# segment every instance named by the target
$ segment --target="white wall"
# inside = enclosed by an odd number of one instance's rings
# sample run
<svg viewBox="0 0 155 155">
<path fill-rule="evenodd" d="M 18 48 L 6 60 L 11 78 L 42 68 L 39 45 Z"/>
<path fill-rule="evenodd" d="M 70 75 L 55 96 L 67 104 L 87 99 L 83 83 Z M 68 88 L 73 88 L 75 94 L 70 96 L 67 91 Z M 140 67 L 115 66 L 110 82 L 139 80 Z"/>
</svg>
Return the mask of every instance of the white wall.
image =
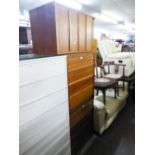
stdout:
<svg viewBox="0 0 155 155">
<path fill-rule="evenodd" d="M 126 34 L 122 33 L 118 31 L 114 31 L 107 28 L 102 28 L 95 26 L 94 27 L 94 38 L 99 39 L 101 35 L 101 33 L 105 33 L 107 35 L 112 39 L 118 39 L 129 40 L 130 38 L 130 36 Z"/>
</svg>

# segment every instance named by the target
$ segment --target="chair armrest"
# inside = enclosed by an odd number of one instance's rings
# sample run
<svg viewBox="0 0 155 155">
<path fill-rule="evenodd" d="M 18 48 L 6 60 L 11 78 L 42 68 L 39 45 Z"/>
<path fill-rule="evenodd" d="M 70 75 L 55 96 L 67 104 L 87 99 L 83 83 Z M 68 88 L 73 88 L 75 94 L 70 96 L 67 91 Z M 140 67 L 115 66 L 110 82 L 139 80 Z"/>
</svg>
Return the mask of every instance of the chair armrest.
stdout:
<svg viewBox="0 0 155 155">
<path fill-rule="evenodd" d="M 126 64 L 115 63 L 114 61 L 105 61 L 107 62 L 103 62 L 105 63 L 100 66 L 103 71 L 105 75 L 108 74 L 110 74 L 111 73 L 110 68 L 110 66 L 115 66 L 115 73 L 119 71 L 119 67 L 123 67 L 123 77 L 125 77 L 125 68 Z M 105 67 L 107 66 L 108 68 L 108 72 L 105 71 Z"/>
</svg>

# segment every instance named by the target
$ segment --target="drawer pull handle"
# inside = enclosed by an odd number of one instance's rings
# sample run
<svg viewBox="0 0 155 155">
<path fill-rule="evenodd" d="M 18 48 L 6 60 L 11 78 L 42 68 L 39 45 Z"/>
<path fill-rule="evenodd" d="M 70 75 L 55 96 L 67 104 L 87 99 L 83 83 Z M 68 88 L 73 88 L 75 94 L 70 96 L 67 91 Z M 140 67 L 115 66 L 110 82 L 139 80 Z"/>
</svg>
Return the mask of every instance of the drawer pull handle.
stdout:
<svg viewBox="0 0 155 155">
<path fill-rule="evenodd" d="M 81 56 L 80 59 L 81 60 L 84 58 Z"/>
<path fill-rule="evenodd" d="M 86 105 L 82 105 L 83 110 L 85 107 L 86 109 Z"/>
</svg>

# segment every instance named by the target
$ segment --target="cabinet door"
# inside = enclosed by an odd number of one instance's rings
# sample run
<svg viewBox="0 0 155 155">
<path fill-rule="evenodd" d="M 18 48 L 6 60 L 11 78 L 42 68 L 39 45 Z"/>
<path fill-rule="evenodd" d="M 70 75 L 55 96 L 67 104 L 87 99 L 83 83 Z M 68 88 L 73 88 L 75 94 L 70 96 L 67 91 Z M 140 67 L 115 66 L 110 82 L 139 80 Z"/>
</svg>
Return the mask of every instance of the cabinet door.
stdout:
<svg viewBox="0 0 155 155">
<path fill-rule="evenodd" d="M 86 16 L 83 14 L 79 14 L 79 51 L 81 52 L 85 52 L 86 48 Z"/>
<path fill-rule="evenodd" d="M 71 9 L 69 11 L 69 17 L 70 31 L 70 52 L 77 52 L 78 50 L 78 13 L 75 11 Z"/>
<path fill-rule="evenodd" d="M 59 54 L 68 53 L 69 51 L 69 21 L 68 12 L 68 8 L 65 7 L 61 5 L 57 4 L 56 5 L 56 22 L 57 38 L 57 49 Z"/>
<path fill-rule="evenodd" d="M 87 17 L 87 24 L 86 37 L 86 51 L 89 51 L 87 52 L 92 51 L 92 46 L 93 32 L 93 18 L 88 16 Z"/>
</svg>

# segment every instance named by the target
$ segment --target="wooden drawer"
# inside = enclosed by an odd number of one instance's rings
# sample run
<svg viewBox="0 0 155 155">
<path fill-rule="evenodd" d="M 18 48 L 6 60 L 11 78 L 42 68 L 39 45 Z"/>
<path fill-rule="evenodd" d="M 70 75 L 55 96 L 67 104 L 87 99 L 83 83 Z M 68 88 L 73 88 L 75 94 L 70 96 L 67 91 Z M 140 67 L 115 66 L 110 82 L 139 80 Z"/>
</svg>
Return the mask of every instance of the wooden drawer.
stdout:
<svg viewBox="0 0 155 155">
<path fill-rule="evenodd" d="M 93 74 L 94 69 L 93 71 L 93 66 L 89 66 L 87 67 L 86 67 L 72 71 L 73 72 L 68 72 L 68 80 L 69 84 L 73 83 L 74 82 L 78 82 L 80 80 L 87 78 L 91 76 L 93 76 L 94 72 Z"/>
<path fill-rule="evenodd" d="M 69 96 L 71 96 L 80 91 L 84 89 L 89 86 L 93 86 L 94 82 L 93 78 L 94 80 L 93 75 L 92 75 L 88 77 L 83 80 L 78 81 L 69 85 Z"/>
<path fill-rule="evenodd" d="M 80 91 L 69 97 L 69 102 L 70 112 L 74 111 L 78 107 L 84 103 L 88 101 L 93 98 L 93 85 L 91 85 L 87 87 L 81 91 Z"/>
<path fill-rule="evenodd" d="M 74 69 L 86 66 L 90 66 L 91 64 L 93 67 L 93 58 L 94 60 L 93 56 L 93 53 L 82 53 L 78 54 L 72 54 L 68 55 L 68 71 L 74 70 Z"/>
<path fill-rule="evenodd" d="M 92 111 L 93 107 L 93 101 L 92 100 L 88 102 L 84 104 L 83 104 L 74 112 L 70 115 L 70 127 L 72 128 L 74 126 L 81 120 L 90 112 Z"/>
<path fill-rule="evenodd" d="M 86 115 L 85 115 L 83 119 L 78 123 L 70 129 L 71 141 L 71 151 L 72 153 L 70 154 L 74 155 L 77 154 L 77 153 L 83 146 L 87 141 L 93 134 L 93 110 L 92 110 Z"/>
</svg>

